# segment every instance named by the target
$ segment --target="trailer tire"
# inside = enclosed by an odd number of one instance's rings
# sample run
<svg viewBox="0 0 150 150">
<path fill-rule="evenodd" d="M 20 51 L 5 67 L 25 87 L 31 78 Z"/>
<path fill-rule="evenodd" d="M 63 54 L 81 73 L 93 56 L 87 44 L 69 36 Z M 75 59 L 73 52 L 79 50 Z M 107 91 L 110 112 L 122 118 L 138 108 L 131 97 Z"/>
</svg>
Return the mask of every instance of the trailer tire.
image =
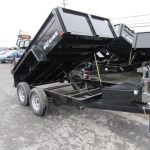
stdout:
<svg viewBox="0 0 150 150">
<path fill-rule="evenodd" d="M 29 85 L 25 82 L 20 82 L 17 86 L 17 94 L 18 100 L 21 105 L 28 106 L 29 104 L 29 95 L 30 89 Z"/>
<path fill-rule="evenodd" d="M 48 101 L 47 96 L 44 91 L 45 90 L 43 90 L 40 88 L 33 88 L 30 92 L 30 98 L 29 103 L 30 101 L 30 106 L 34 114 L 38 116 L 41 116 L 45 115 L 46 112 L 48 107 Z"/>
</svg>

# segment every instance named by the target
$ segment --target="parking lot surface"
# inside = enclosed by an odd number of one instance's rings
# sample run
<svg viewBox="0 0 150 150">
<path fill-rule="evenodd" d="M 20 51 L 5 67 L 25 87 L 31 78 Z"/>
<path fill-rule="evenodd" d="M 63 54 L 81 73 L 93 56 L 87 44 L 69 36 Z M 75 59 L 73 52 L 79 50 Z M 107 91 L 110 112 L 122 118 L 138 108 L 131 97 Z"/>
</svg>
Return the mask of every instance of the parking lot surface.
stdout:
<svg viewBox="0 0 150 150">
<path fill-rule="evenodd" d="M 57 107 L 50 104 L 46 116 L 42 117 L 38 117 L 34 115 L 31 111 L 30 107 L 20 106 L 17 101 L 16 90 L 13 86 L 13 79 L 11 73 L 12 65 L 8 64 L 0 64 L 0 130 L 0 150 L 106 150 L 104 149 L 111 150 L 150 150 L 150 139 L 147 135 L 148 129 L 148 120 L 144 119 L 143 115 L 130 113 L 118 112 L 99 110 L 88 108 L 79 111 L 76 107 L 64 106 Z"/>
</svg>

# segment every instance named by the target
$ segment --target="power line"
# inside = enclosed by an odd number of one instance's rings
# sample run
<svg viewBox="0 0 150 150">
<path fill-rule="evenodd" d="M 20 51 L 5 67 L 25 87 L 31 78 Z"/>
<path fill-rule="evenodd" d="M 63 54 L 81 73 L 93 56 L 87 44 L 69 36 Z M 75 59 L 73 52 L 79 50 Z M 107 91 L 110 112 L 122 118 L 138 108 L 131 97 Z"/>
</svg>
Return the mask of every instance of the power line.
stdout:
<svg viewBox="0 0 150 150">
<path fill-rule="evenodd" d="M 136 26 L 129 26 L 129 28 L 142 27 L 150 27 L 150 25 L 146 25 L 142 26 L 138 25 L 140 26 L 136 25 L 138 26 L 134 25 Z"/>
<path fill-rule="evenodd" d="M 114 20 L 112 21 L 116 24 L 120 23 L 131 24 L 142 24 L 146 23 L 150 21 L 150 18 L 144 18 L 146 19 L 135 20 L 131 19 L 133 20 L 120 20 L 122 21 L 118 20 Z"/>
<path fill-rule="evenodd" d="M 127 21 L 123 21 L 121 22 L 131 23 L 144 22 L 146 22 L 150 20 L 150 18 L 146 18 L 148 19 L 137 20 Z M 117 20 L 117 22 L 118 22 L 118 21 Z"/>
<path fill-rule="evenodd" d="M 111 19 L 119 19 L 132 18 L 145 16 L 149 16 L 150 14 L 142 14 L 144 15 L 141 15 L 129 16 L 124 17 L 114 18 Z"/>
<path fill-rule="evenodd" d="M 117 22 L 119 21 L 113 23 L 118 24 L 122 23 L 128 26 L 133 26 L 142 25 L 146 25 L 150 24 L 149 20 L 150 20 L 150 19 L 145 20 L 136 20 L 140 22 L 131 22 L 125 21 Z"/>
<path fill-rule="evenodd" d="M 137 26 L 141 25 L 139 26 L 144 25 L 145 26 L 150 24 L 150 22 L 131 22 L 133 23 L 129 22 L 121 22 L 124 24 L 128 26 Z M 114 23 L 117 24 L 119 23 Z"/>
<path fill-rule="evenodd" d="M 144 24 L 149 24 L 150 22 L 138 22 L 140 23 L 136 22 L 138 23 L 126 23 L 126 25 L 131 25 Z"/>
<path fill-rule="evenodd" d="M 150 20 L 150 18 L 146 18 L 146 19 L 140 19 L 140 20 L 126 20 L 126 21 L 121 21 L 121 22 L 124 22 L 124 23 L 137 23 L 137 22 L 146 22 Z M 114 22 L 118 22 L 118 21 L 114 21 Z M 120 22 L 120 21 L 119 22 Z"/>
</svg>

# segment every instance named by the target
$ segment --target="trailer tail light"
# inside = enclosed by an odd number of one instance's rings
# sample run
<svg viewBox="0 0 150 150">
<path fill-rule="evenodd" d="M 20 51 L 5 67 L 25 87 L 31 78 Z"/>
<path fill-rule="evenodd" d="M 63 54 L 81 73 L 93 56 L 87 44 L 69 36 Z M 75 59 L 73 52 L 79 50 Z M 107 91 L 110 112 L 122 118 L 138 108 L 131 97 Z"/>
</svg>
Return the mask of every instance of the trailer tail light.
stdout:
<svg viewBox="0 0 150 150">
<path fill-rule="evenodd" d="M 84 74 L 89 74 L 90 76 L 91 72 L 92 71 L 87 70 L 85 70 Z"/>
<path fill-rule="evenodd" d="M 86 70 L 85 68 L 84 73 L 85 74 L 83 74 L 85 79 L 89 79 L 90 75 L 91 75 L 91 71 L 90 70 Z"/>
<path fill-rule="evenodd" d="M 64 34 L 64 32 L 59 32 L 59 36 L 62 37 Z"/>
</svg>

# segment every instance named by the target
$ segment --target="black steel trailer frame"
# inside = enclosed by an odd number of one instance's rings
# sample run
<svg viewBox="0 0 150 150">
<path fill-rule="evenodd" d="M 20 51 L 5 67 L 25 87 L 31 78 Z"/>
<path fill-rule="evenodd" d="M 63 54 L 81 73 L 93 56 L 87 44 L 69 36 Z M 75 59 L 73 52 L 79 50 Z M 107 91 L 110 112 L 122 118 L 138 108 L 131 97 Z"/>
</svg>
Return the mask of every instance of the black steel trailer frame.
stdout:
<svg viewBox="0 0 150 150">
<path fill-rule="evenodd" d="M 117 83 L 107 82 L 103 82 L 96 80 L 84 79 L 72 77 L 69 76 L 63 79 L 61 84 L 60 82 L 55 82 L 48 84 L 48 87 L 41 88 L 41 85 L 29 85 L 25 82 L 28 86 L 29 88 L 28 94 L 29 93 L 31 93 L 32 89 L 39 88 L 44 91 L 46 95 L 48 100 L 50 100 L 56 105 L 73 105 L 75 106 L 84 108 L 85 107 L 110 110 L 128 112 L 145 114 L 150 114 L 150 104 L 146 102 L 142 102 L 142 85 L 136 85 L 128 83 L 116 84 Z M 56 84 L 58 85 L 53 85 Z M 40 114 L 35 114 L 38 115 Z"/>
<path fill-rule="evenodd" d="M 120 93 L 116 94 L 121 97 L 118 97 L 118 98 L 120 102 L 118 105 L 118 99 L 114 100 L 115 97 L 116 99 L 116 95 L 111 95 L 109 101 L 105 103 L 105 95 L 103 95 L 104 90 L 106 87 L 106 89 L 117 85 L 117 84 L 109 82 L 102 82 L 102 87 L 99 86 L 99 82 L 94 80 L 82 79 L 76 79 L 76 83 L 82 82 L 86 85 L 87 84 L 92 86 L 86 87 L 82 89 L 81 90 L 79 86 L 80 91 L 77 90 L 79 89 L 73 89 L 72 87 L 72 83 L 64 82 L 66 83 L 57 83 L 57 85 L 50 84 L 48 87 L 42 89 L 45 93 L 49 101 L 51 101 L 57 106 L 66 105 L 71 106 L 75 106 L 79 109 L 90 108 L 108 110 L 118 111 L 135 113 L 148 114 L 150 118 L 150 107 L 148 103 L 146 102 L 139 101 L 139 97 L 142 95 L 141 86 L 136 86 L 135 89 L 139 91 L 138 95 L 134 95 L 134 90 L 133 88 L 130 92 L 130 85 L 129 83 L 129 88 L 126 87 L 124 92 L 125 92 L 127 103 L 123 103 L 121 102 L 124 95 L 122 97 L 122 90 L 120 90 L 115 91 Z M 150 131 L 150 119 L 149 121 L 149 133 Z M 36 86 L 32 86 L 31 88 L 37 88 Z M 69 91 L 68 88 L 72 89 L 74 90 Z M 107 92 L 108 95 L 111 90 L 111 89 Z M 130 99 L 132 101 L 127 101 Z M 131 97 L 131 93 L 133 93 L 132 95 Z M 75 85 L 78 86 L 78 85 L 79 84 Z"/>
<path fill-rule="evenodd" d="M 148 104 L 149 103 L 134 100 L 129 103 L 132 105 L 126 105 L 118 104 L 120 105 L 115 104 L 115 101 L 113 101 L 114 104 L 105 103 L 105 101 L 103 98 L 103 88 L 105 89 L 105 87 L 111 87 L 118 84 L 107 82 L 102 82 L 103 87 L 101 89 L 98 81 L 94 81 L 82 79 L 77 79 L 78 81 L 83 82 L 86 84 L 90 82 L 92 83 L 92 88 L 86 88 L 80 89 L 81 91 L 76 90 L 70 91 L 69 92 L 65 91 L 65 87 L 70 88 L 72 87 L 72 84 L 68 83 L 67 84 L 62 83 L 59 85 L 54 86 L 45 88 L 43 89 L 45 92 L 48 98 L 54 100 L 54 104 L 56 102 L 57 104 L 62 105 L 72 105 L 80 107 L 86 107 L 100 109 L 112 110 L 119 111 L 127 112 L 140 113 L 145 114 L 143 113 L 150 114 L 150 108 Z M 129 89 L 128 89 L 124 92 L 128 94 L 129 94 L 129 99 L 131 94 L 127 93 Z M 112 100 L 113 99 L 113 95 L 111 95 Z M 137 87 L 140 89 L 141 89 L 141 87 Z M 58 90 L 62 89 L 61 90 L 61 91 Z M 118 96 L 119 98 L 119 93 Z M 134 98 L 134 93 L 133 96 Z M 121 100 L 121 95 L 120 98 Z"/>
<path fill-rule="evenodd" d="M 150 104 L 146 102 L 142 102 L 141 100 L 142 92 L 142 87 L 140 86 L 134 86 L 130 89 L 130 84 L 126 83 L 122 86 L 129 86 L 129 88 L 125 87 L 124 95 L 122 92 L 122 88 L 120 92 L 120 88 L 114 92 L 118 93 L 116 98 L 116 93 L 115 93 L 109 96 L 111 97 L 104 95 L 106 94 L 110 95 L 111 87 L 115 86 L 119 86 L 117 84 L 109 82 L 102 82 L 102 87 L 100 86 L 98 81 L 93 80 L 83 79 L 74 78 L 75 83 L 67 83 L 69 82 L 61 83 L 57 83 L 57 85 L 49 84 L 49 86 L 45 88 L 41 88 L 45 93 L 49 102 L 53 102 L 54 105 L 59 106 L 63 105 L 74 106 L 81 110 L 82 109 L 86 108 L 90 108 L 108 110 L 118 111 L 134 113 L 147 114 L 149 115 L 149 131 L 148 135 L 150 135 Z M 79 89 L 81 88 L 77 86 L 79 82 L 85 83 L 85 88 Z M 77 89 L 72 88 L 72 84 L 76 84 Z M 138 94 L 134 93 L 134 90 L 139 90 Z M 123 100 L 127 100 L 127 103 L 122 103 Z M 32 86 L 33 89 L 37 88 L 36 86 Z M 69 90 L 67 89 L 73 89 L 74 90 Z M 87 88 L 86 86 L 87 84 L 88 86 Z M 106 98 L 107 96 L 109 100 Z M 106 91 L 104 90 L 107 89 Z"/>
</svg>

